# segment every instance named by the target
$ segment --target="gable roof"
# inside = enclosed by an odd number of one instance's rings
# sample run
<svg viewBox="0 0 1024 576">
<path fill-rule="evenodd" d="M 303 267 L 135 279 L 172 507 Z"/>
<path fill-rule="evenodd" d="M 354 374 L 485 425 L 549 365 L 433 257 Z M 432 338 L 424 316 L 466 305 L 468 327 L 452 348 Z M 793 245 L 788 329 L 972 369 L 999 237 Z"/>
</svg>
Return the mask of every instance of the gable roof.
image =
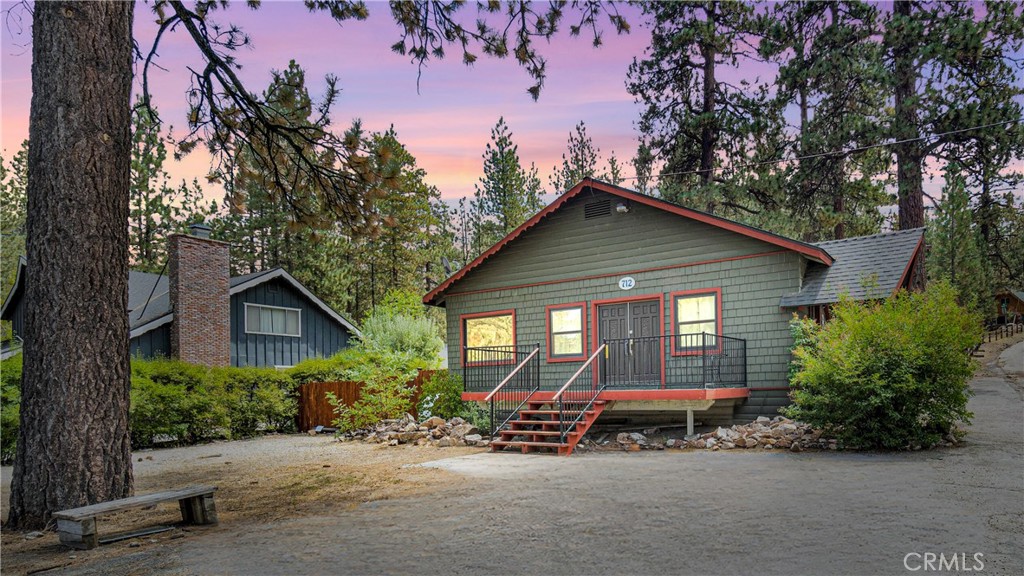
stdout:
<svg viewBox="0 0 1024 576">
<path fill-rule="evenodd" d="M 838 301 L 840 294 L 846 294 L 854 300 L 888 297 L 897 291 L 903 284 L 915 257 L 923 245 L 924 227 L 866 236 L 816 243 L 835 257 L 835 263 L 829 267 L 811 264 L 806 271 L 802 289 L 797 293 L 784 296 L 780 303 L 780 307 L 791 307 L 833 303 Z"/>
<path fill-rule="evenodd" d="M 827 266 L 832 264 L 833 259 L 826 250 L 817 246 L 791 239 L 737 222 L 692 209 L 661 199 L 649 196 L 608 183 L 590 178 L 586 178 L 495 244 L 474 260 L 455 273 L 424 296 L 423 302 L 427 304 L 439 305 L 443 303 L 445 293 L 452 285 L 500 251 L 508 244 L 533 227 L 543 219 L 586 190 L 598 191 L 606 193 L 637 203 L 642 204 L 686 218 L 704 223 L 800 253 L 814 261 L 819 262 Z"/>
<path fill-rule="evenodd" d="M 130 270 L 128 281 L 128 305 L 130 338 L 134 338 L 174 320 L 169 294 L 168 276 Z M 271 280 L 279 278 L 301 293 L 326 314 L 357 336 L 362 335 L 353 322 L 334 310 L 283 269 L 278 267 L 270 270 L 247 274 L 230 278 L 229 295 L 237 294 Z M 5 300 L 0 313 L 0 317 L 7 319 L 8 307 L 23 290 L 24 274 L 27 259 L 20 257 L 15 285 Z"/>
</svg>

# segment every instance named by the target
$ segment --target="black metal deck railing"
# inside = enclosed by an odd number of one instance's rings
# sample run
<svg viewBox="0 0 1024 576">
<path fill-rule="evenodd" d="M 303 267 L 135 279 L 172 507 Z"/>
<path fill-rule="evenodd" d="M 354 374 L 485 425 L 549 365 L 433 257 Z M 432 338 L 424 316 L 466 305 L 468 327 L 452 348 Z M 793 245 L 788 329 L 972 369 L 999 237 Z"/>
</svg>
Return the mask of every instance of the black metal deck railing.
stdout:
<svg viewBox="0 0 1024 576">
<path fill-rule="evenodd" d="M 604 365 L 602 361 L 607 346 L 602 344 L 553 396 L 553 400 L 558 406 L 560 426 L 560 439 L 564 443 L 568 435 L 585 416 L 587 411 L 591 409 L 600 393 L 605 387 L 600 376 L 595 377 L 595 370 L 599 371 Z"/>
<path fill-rule="evenodd" d="M 506 425 L 510 420 L 540 387 L 540 344 L 520 346 L 480 347 L 467 347 L 463 350 L 465 362 L 463 369 L 464 387 L 466 391 L 485 391 L 490 392 L 485 400 L 489 405 L 491 432 L 495 433 Z"/>
<path fill-rule="evenodd" d="M 686 334 L 603 340 L 608 348 L 600 368 L 602 383 L 609 389 L 629 389 L 662 388 L 675 389 L 729 387 L 743 387 L 747 386 L 746 340 L 710 333 Z"/>
</svg>

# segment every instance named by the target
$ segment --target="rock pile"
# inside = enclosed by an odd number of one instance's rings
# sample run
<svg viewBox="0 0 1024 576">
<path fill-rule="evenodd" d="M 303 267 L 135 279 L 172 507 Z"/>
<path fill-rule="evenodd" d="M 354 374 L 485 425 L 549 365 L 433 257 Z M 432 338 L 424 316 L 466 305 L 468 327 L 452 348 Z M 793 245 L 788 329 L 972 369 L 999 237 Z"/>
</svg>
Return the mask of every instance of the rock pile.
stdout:
<svg viewBox="0 0 1024 576">
<path fill-rule="evenodd" d="M 837 449 L 836 441 L 820 437 L 820 431 L 812 430 L 809 425 L 778 416 L 774 418 L 760 417 L 752 423 L 732 426 L 727 428 L 720 427 L 712 432 L 687 436 L 682 439 L 668 439 L 664 443 L 653 441 L 643 434 L 637 433 L 620 433 L 616 438 L 617 445 L 624 450 L 633 451 L 648 449 L 681 448 L 716 450 L 725 450 L 739 448 L 760 448 L 765 450 L 786 449 L 796 452 L 809 448 L 815 448 L 833 450 Z M 656 429 L 644 432 L 657 433 Z"/>
<path fill-rule="evenodd" d="M 458 417 L 447 421 L 439 417 L 432 417 L 419 424 L 411 414 L 406 414 L 403 418 L 384 420 L 372 427 L 343 433 L 339 438 L 344 441 L 360 440 L 371 443 L 384 443 L 390 446 L 413 444 L 418 446 L 429 445 L 439 447 L 462 446 L 489 446 L 490 440 L 485 438 L 475 426 Z"/>
</svg>

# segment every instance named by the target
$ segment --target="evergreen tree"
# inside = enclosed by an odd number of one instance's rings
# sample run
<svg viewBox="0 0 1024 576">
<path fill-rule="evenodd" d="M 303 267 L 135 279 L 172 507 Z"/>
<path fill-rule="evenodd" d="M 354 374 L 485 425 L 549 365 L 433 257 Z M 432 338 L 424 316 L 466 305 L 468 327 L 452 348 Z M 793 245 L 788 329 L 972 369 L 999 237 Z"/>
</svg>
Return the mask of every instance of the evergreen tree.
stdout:
<svg viewBox="0 0 1024 576">
<path fill-rule="evenodd" d="M 19 150 L 8 162 L 0 155 L 0 298 L 5 297 L 13 287 L 17 273 L 20 258 L 25 254 L 28 165 L 27 159 L 28 151 L 28 141 L 24 141 Z"/>
<path fill-rule="evenodd" d="M 739 86 L 724 79 L 724 68 L 736 69 L 742 61 L 752 56 L 748 41 L 757 31 L 758 22 L 749 4 L 735 1 L 702 1 L 698 2 L 653 2 L 640 5 L 652 28 L 651 44 L 642 60 L 634 60 L 628 71 L 627 89 L 644 108 L 639 121 L 640 145 L 635 163 L 640 187 L 646 188 L 654 166 L 661 166 L 657 187 L 663 197 L 713 212 L 719 209 L 753 211 L 759 203 L 772 203 L 770 196 L 761 196 L 760 190 L 740 190 L 721 187 L 715 171 L 729 163 L 746 162 L 752 122 L 763 121 L 766 111 L 756 98 L 757 92 L 745 82 Z"/>
<path fill-rule="evenodd" d="M 512 139 L 512 133 L 502 116 L 491 131 L 491 140 L 486 146 L 483 156 L 483 175 L 477 184 L 471 206 L 473 213 L 473 252 L 478 254 L 508 234 L 544 206 L 541 198 L 542 192 L 535 167 L 531 165 L 530 171 L 524 170 L 520 163 L 517 146 Z"/>
<path fill-rule="evenodd" d="M 947 168 L 945 176 L 946 183 L 941 200 L 936 205 L 936 216 L 928 225 L 928 238 L 930 245 L 927 261 L 929 279 L 946 279 L 957 289 L 962 305 L 989 316 L 993 306 L 991 278 L 991 269 L 982 248 L 979 230 L 975 224 L 964 179 L 958 166 L 952 165 Z"/>
<path fill-rule="evenodd" d="M 1024 13 L 1019 3 L 986 2 L 982 13 L 974 2 L 896 2 L 884 25 L 884 40 L 889 86 L 895 111 L 889 129 L 889 135 L 894 141 L 901 230 L 924 225 L 923 178 L 926 162 L 948 147 L 964 140 L 999 141 L 999 133 L 1007 130 L 1005 125 L 977 128 L 990 123 L 1020 118 L 1021 79 L 1018 65 L 1012 64 L 1012 54 L 1020 51 L 1024 38 Z M 983 173 L 999 164 L 999 158 L 986 158 L 983 150 L 975 162 Z M 920 138 L 928 134 L 948 134 L 925 141 Z M 983 203 L 986 209 L 991 200 L 990 196 Z"/>
<path fill-rule="evenodd" d="M 836 152 L 873 144 L 877 135 L 876 126 L 885 122 L 885 92 L 879 88 L 881 60 L 881 48 L 876 41 L 878 12 L 874 6 L 859 1 L 810 3 L 791 0 L 774 6 L 764 14 L 765 36 L 758 49 L 763 56 L 780 64 L 775 98 L 784 106 L 795 107 L 798 114 L 797 132 L 791 137 L 784 134 L 786 154 L 803 159 L 784 167 L 786 196 L 783 201 L 787 218 L 801 225 L 790 231 L 797 236 L 812 241 L 870 234 L 878 231 L 882 219 L 878 207 L 889 202 L 884 190 L 885 179 L 880 177 L 889 168 L 885 150 L 872 150 L 856 153 Z"/>
<path fill-rule="evenodd" d="M 560 194 L 570 189 L 584 179 L 589 177 L 609 182 L 613 184 L 618 184 L 623 180 L 622 167 L 613 152 L 606 164 L 604 171 L 599 170 L 600 158 L 600 149 L 595 146 L 591 137 L 587 134 L 584 122 L 580 121 L 569 135 L 567 143 L 567 152 L 562 154 L 562 167 L 553 167 L 550 179 L 551 187 L 556 194 Z"/>
<path fill-rule="evenodd" d="M 163 167 L 167 156 L 167 144 L 160 131 L 159 123 L 155 119 L 155 111 L 140 106 L 133 120 L 129 227 L 129 244 L 130 266 L 139 271 L 158 272 L 166 265 L 166 248 L 168 235 L 185 230 L 189 224 L 203 221 L 216 211 L 216 204 L 205 201 L 202 190 L 196 179 L 190 185 L 183 180 L 176 188 L 171 185 L 169 176 Z"/>
</svg>

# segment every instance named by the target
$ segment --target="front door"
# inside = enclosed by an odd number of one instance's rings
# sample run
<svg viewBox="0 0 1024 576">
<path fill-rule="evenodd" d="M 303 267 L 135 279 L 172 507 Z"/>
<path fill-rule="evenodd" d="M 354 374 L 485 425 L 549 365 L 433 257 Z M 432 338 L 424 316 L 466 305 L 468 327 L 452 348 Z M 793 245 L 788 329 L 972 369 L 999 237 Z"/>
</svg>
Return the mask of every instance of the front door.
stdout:
<svg viewBox="0 0 1024 576">
<path fill-rule="evenodd" d="M 609 386 L 628 387 L 661 387 L 661 355 L 663 347 L 661 337 L 661 308 L 658 300 L 644 300 L 598 306 L 598 342 L 608 341 L 609 350 L 603 371 Z"/>
</svg>

